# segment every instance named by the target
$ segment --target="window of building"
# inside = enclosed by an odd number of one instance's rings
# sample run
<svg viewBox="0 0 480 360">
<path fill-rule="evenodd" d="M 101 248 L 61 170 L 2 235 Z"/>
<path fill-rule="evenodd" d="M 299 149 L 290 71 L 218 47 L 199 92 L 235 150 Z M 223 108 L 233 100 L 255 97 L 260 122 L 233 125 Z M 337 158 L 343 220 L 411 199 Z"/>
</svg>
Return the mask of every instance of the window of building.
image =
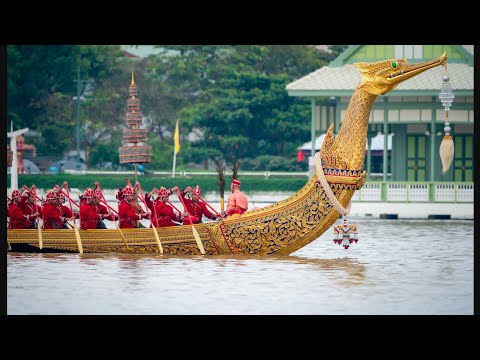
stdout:
<svg viewBox="0 0 480 360">
<path fill-rule="evenodd" d="M 423 46 L 421 45 L 395 45 L 395 58 L 415 59 L 423 59 Z"/>
</svg>

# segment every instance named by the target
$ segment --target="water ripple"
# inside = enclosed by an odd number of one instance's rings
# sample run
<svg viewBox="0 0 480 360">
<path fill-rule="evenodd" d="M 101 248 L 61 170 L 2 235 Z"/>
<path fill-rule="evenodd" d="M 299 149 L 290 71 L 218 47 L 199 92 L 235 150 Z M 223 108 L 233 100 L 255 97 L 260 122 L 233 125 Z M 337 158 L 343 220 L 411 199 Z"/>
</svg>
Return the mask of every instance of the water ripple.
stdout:
<svg viewBox="0 0 480 360">
<path fill-rule="evenodd" d="M 353 219 L 359 225 L 360 241 L 347 250 L 333 243 L 331 233 L 324 234 L 320 238 L 289 256 L 267 257 L 225 256 L 186 256 L 119 254 L 36 254 L 8 253 L 7 260 L 8 279 L 7 284 L 8 314 L 473 314 L 473 221 Z"/>
</svg>

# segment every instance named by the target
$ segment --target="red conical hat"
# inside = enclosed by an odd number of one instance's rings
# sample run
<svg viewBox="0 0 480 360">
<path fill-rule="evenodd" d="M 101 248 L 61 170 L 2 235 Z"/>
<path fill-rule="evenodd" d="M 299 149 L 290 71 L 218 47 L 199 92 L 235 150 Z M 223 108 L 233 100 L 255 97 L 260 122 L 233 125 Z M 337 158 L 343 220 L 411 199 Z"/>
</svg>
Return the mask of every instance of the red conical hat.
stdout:
<svg viewBox="0 0 480 360">
<path fill-rule="evenodd" d="M 94 196 L 94 191 L 92 189 L 88 188 L 87 187 L 84 195 L 84 196 L 86 199 L 89 198 L 93 198 Z"/>
<path fill-rule="evenodd" d="M 53 200 L 56 200 L 56 195 L 54 191 L 50 191 L 46 196 L 46 201 L 49 202 Z"/>
<path fill-rule="evenodd" d="M 133 188 L 129 186 L 126 186 L 123 190 L 123 196 L 125 197 L 131 195 L 133 196 L 134 194 L 133 192 Z"/>
<path fill-rule="evenodd" d="M 169 191 L 164 187 L 162 186 L 158 192 L 158 195 L 159 197 L 168 199 L 169 195 Z"/>
</svg>

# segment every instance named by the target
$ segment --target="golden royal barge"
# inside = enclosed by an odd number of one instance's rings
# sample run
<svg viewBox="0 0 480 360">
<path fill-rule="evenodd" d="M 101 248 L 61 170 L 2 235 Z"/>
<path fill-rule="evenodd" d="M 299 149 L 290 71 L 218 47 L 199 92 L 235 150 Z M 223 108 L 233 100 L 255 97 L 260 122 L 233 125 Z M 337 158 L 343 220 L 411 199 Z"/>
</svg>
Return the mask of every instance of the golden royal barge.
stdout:
<svg viewBox="0 0 480 360">
<path fill-rule="evenodd" d="M 288 198 L 266 207 L 246 212 L 240 218 L 226 219 L 200 224 L 155 228 L 79 230 L 75 229 L 41 230 L 35 229 L 7 230 L 7 241 L 14 251 L 19 248 L 41 251 L 118 252 L 129 253 L 200 254 L 203 247 L 205 254 L 287 255 L 303 247 L 318 238 L 336 222 L 342 212 L 346 212 L 354 192 L 362 187 L 366 178 L 366 171 L 363 170 L 368 122 L 372 106 L 378 95 L 382 95 L 395 88 L 400 83 L 436 66 L 445 65 L 447 57 L 445 53 L 438 58 L 422 63 L 410 64 L 404 59 L 387 60 L 373 63 L 355 63 L 362 77 L 351 99 L 338 134 L 335 138 L 331 125 L 321 149 L 315 156 L 316 171 L 300 190 Z"/>
</svg>

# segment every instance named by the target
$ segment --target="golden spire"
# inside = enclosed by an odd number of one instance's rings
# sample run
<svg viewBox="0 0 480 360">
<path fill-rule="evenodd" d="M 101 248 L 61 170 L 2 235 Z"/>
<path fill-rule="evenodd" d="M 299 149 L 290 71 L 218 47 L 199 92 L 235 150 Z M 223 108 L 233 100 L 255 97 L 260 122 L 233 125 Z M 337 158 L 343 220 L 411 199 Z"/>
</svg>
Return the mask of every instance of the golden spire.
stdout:
<svg viewBox="0 0 480 360">
<path fill-rule="evenodd" d="M 131 85 L 132 85 L 136 84 L 134 82 L 134 75 L 132 70 L 132 78 Z"/>
</svg>

